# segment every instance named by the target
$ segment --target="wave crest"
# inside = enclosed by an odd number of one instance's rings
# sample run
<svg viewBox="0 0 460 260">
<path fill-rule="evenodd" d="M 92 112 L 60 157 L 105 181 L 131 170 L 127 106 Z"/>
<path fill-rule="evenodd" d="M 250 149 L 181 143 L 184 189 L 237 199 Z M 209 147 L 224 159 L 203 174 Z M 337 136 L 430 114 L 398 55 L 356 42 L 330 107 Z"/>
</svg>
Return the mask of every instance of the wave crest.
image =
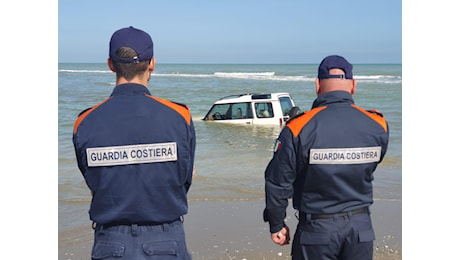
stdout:
<svg viewBox="0 0 460 260">
<path fill-rule="evenodd" d="M 279 75 L 275 72 L 215 72 L 211 74 L 176 73 L 173 72 L 169 73 L 158 73 L 154 71 L 152 75 L 156 77 L 178 77 L 201 78 L 222 78 L 233 79 L 256 80 L 281 81 L 286 81 L 297 82 L 301 81 L 306 82 L 311 82 L 315 81 L 316 77 L 314 76 L 310 77 L 303 75 Z M 356 75 L 353 77 L 361 82 L 372 82 L 388 84 L 397 84 L 402 82 L 401 76 L 385 75 Z M 59 72 L 66 73 L 113 73 L 109 70 L 80 70 L 64 69 L 60 69 Z"/>
</svg>

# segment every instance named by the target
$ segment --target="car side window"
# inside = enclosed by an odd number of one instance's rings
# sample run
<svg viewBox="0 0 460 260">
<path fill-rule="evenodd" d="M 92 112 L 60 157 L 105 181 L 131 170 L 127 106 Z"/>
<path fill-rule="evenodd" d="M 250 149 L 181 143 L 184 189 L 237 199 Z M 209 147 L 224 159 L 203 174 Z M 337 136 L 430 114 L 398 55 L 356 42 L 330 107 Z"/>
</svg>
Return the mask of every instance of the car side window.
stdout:
<svg viewBox="0 0 460 260">
<path fill-rule="evenodd" d="M 242 119 L 248 119 L 253 118 L 253 114 L 249 102 L 243 103 L 236 103 L 222 104 L 218 104 L 214 105 L 210 111 L 207 116 L 207 120 L 219 120 Z"/>
<path fill-rule="evenodd" d="M 281 97 L 279 98 L 281 106 L 283 112 L 283 116 L 288 116 L 290 111 L 293 106 L 293 105 L 290 98 L 288 97 Z"/>
<path fill-rule="evenodd" d="M 273 118 L 274 116 L 272 104 L 269 102 L 265 103 L 255 103 L 255 109 L 258 118 Z"/>
<path fill-rule="evenodd" d="M 251 109 L 250 108 L 250 103 L 236 103 L 232 104 L 232 119 L 242 119 L 253 118 Z"/>
<path fill-rule="evenodd" d="M 222 120 L 226 119 L 227 111 L 229 111 L 230 105 L 228 104 L 217 104 L 216 106 L 215 104 L 208 114 L 207 117 L 208 120 Z"/>
</svg>

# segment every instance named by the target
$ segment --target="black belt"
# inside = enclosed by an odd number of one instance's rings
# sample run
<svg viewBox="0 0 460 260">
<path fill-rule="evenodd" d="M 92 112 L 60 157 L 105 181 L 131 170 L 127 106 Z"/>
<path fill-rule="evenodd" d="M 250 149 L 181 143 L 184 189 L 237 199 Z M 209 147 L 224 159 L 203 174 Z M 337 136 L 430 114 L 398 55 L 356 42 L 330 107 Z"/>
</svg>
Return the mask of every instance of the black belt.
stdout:
<svg viewBox="0 0 460 260">
<path fill-rule="evenodd" d="M 177 221 L 181 221 L 182 219 L 183 218 L 179 218 L 172 221 L 165 222 L 161 223 L 157 222 L 143 222 L 137 223 L 119 222 L 113 222 L 105 224 L 100 225 L 100 224 L 93 223 L 93 229 L 97 228 L 95 227 L 100 227 L 103 229 L 116 226 L 130 226 L 134 225 L 141 226 L 156 226 L 165 224 L 169 224 L 173 223 Z"/>
<path fill-rule="evenodd" d="M 363 213 L 369 213 L 368 207 L 364 207 L 356 210 L 345 212 L 338 213 L 334 214 L 311 214 L 311 218 L 312 220 L 319 219 L 327 219 L 337 217 L 347 216 L 351 215 L 355 215 Z M 307 218 L 307 214 L 303 212 L 299 212 L 299 221 L 304 222 Z"/>
</svg>

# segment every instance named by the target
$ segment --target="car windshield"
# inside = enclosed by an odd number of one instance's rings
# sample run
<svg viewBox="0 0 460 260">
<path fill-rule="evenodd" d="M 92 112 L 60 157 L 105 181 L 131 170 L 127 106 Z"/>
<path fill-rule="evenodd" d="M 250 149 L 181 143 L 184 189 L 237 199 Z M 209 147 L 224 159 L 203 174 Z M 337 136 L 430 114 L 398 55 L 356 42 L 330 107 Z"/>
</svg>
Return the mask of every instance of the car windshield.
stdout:
<svg viewBox="0 0 460 260">
<path fill-rule="evenodd" d="M 249 102 L 244 102 L 240 103 L 236 103 L 218 104 L 214 105 L 207 115 L 205 120 L 221 120 L 238 119 L 242 119 L 253 118 L 251 107 Z"/>
</svg>

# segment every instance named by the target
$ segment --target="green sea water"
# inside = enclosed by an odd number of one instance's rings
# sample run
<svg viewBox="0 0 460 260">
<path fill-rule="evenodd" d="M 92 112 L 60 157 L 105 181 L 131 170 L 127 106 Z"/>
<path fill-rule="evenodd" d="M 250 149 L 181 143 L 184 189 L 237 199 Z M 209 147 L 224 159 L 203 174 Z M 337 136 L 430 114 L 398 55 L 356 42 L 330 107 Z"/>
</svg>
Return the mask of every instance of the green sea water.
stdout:
<svg viewBox="0 0 460 260">
<path fill-rule="evenodd" d="M 195 164 L 196 172 L 189 194 L 189 201 L 231 201 L 260 200 L 264 198 L 264 170 L 272 156 L 274 142 L 281 130 L 280 126 L 267 127 L 243 125 L 224 125 L 200 120 L 216 100 L 224 96 L 243 93 L 289 92 L 301 110 L 309 110 L 316 97 L 314 84 L 317 72 L 317 65 L 301 64 L 284 65 L 280 64 L 157 64 L 149 83 L 149 89 L 153 96 L 186 104 L 192 113 L 197 139 Z M 108 69 L 106 64 L 61 63 L 58 69 L 58 110 L 59 188 L 59 223 L 60 235 L 67 230 L 83 230 L 88 225 L 89 219 L 87 211 L 81 212 L 81 208 L 88 209 L 91 198 L 89 191 L 76 163 L 72 142 L 73 123 L 80 112 L 85 109 L 101 102 L 109 96 L 115 86 L 115 74 Z M 353 97 L 357 105 L 365 109 L 376 109 L 382 112 L 389 124 L 390 140 L 388 151 L 384 160 L 379 166 L 374 174 L 374 198 L 379 201 L 400 202 L 402 198 L 402 79 L 401 64 L 355 64 L 354 75 L 358 82 L 356 93 Z"/>
</svg>

